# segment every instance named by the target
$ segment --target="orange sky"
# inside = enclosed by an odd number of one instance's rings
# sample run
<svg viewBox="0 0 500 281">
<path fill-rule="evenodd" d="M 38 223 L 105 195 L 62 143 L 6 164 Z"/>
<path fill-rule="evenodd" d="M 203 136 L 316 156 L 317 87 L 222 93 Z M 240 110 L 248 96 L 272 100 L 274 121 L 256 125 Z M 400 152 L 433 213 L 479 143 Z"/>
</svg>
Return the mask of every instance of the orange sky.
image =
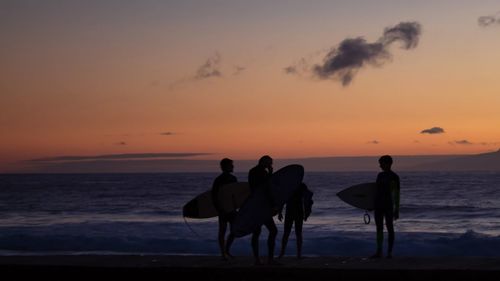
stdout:
<svg viewBox="0 0 500 281">
<path fill-rule="evenodd" d="M 437 4 L 385 1 L 377 2 L 378 14 L 359 8 L 360 4 L 373 5 L 370 1 L 320 1 L 310 5 L 298 2 L 252 3 L 219 1 L 217 5 L 164 3 L 77 4 L 9 2 L 1 7 L 0 28 L 4 43 L 0 50 L 0 171 L 10 171 L 24 160 L 65 155 L 88 155 L 154 152 L 203 152 L 215 154 L 203 158 L 217 159 L 224 155 L 237 159 L 254 159 L 265 153 L 279 158 L 290 157 L 400 154 L 465 154 L 497 150 L 500 145 L 500 84 L 498 72 L 500 59 L 500 26 L 481 27 L 476 23 L 479 16 L 494 14 L 500 7 L 495 1 L 441 1 Z M 346 38 L 362 36 L 368 41 L 375 41 L 387 26 L 393 26 L 402 21 L 417 21 L 424 27 L 418 46 L 411 50 L 401 50 L 397 44 L 391 45 L 392 59 L 380 67 L 367 66 L 360 69 L 350 85 L 343 87 L 339 81 L 314 79 L 307 75 L 297 76 L 284 74 L 283 69 L 305 57 L 312 63 L 320 63 L 326 52 Z M 195 80 L 196 70 L 217 54 L 221 57 L 216 66 L 222 76 Z M 445 129 L 444 134 L 430 135 L 419 132 L 436 126 Z M 470 144 L 458 144 L 465 139 Z"/>
</svg>

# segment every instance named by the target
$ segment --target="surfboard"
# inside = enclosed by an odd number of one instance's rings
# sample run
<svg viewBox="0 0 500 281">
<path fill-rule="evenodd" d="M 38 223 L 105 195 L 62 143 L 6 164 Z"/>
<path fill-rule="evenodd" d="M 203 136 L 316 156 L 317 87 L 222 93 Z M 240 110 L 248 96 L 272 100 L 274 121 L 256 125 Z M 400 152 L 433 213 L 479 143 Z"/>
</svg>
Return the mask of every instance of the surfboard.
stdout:
<svg viewBox="0 0 500 281">
<path fill-rule="evenodd" d="M 237 182 L 221 186 L 218 196 L 219 203 L 224 211 L 229 212 L 233 211 L 239 208 L 248 197 L 250 194 L 250 188 L 248 182 Z M 218 213 L 214 206 L 210 189 L 207 191 L 200 194 L 183 206 L 183 217 L 202 219 L 205 218 L 217 217 Z"/>
<path fill-rule="evenodd" d="M 303 194 L 304 210 L 304 220 L 308 220 L 307 219 L 311 214 L 312 210 L 312 206 L 314 202 L 312 198 L 313 197 L 313 193 L 311 190 L 307 189 L 305 189 Z"/>
<path fill-rule="evenodd" d="M 238 212 L 231 226 L 231 232 L 237 237 L 242 237 L 253 232 L 269 219 L 278 213 L 273 211 L 270 201 L 266 193 L 265 188 L 257 188 L 247 199 Z M 291 197 L 293 194 L 299 187 L 302 182 L 304 174 L 304 168 L 300 165 L 289 165 L 273 173 L 269 182 L 270 186 L 270 193 L 275 204 L 279 207 L 283 206 Z"/>
<path fill-rule="evenodd" d="M 370 211 L 374 209 L 375 199 L 377 188 L 376 183 L 364 183 L 349 187 L 337 193 L 337 196 L 342 200 L 348 204 L 361 209 Z"/>
</svg>

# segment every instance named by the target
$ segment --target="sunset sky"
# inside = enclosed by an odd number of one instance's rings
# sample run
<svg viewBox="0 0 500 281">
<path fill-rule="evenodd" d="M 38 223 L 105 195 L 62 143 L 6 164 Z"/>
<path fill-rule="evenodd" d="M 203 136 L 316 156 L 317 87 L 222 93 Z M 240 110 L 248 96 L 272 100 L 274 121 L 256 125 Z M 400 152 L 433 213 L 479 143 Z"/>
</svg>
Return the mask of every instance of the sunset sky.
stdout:
<svg viewBox="0 0 500 281">
<path fill-rule="evenodd" d="M 19 171 L 26 160 L 55 157 L 147 153 L 203 153 L 193 159 L 218 159 L 225 156 L 237 159 L 255 159 L 266 153 L 278 158 L 335 156 L 465 154 L 496 151 L 500 145 L 500 1 L 449 0 L 435 1 L 370 0 L 328 1 L 185 1 L 0 1 L 0 172 Z M 421 28 L 416 45 L 406 50 L 400 41 L 386 45 L 391 58 L 378 61 L 378 66 L 368 63 L 354 70 L 352 82 L 343 85 L 338 76 L 320 77 L 313 71 L 315 66 L 322 66 L 327 55 L 346 39 L 362 37 L 369 43 L 378 42 L 386 29 L 404 22 L 418 23 Z"/>
</svg>

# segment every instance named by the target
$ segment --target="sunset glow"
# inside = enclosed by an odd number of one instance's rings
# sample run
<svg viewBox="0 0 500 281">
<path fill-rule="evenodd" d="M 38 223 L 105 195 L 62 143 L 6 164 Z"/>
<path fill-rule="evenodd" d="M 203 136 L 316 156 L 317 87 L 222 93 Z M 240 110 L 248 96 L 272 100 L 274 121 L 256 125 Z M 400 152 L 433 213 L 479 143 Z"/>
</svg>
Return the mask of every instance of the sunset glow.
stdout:
<svg viewBox="0 0 500 281">
<path fill-rule="evenodd" d="M 264 154 L 279 158 L 379 155 L 388 153 L 398 155 L 465 154 L 495 151 L 500 147 L 500 85 L 498 64 L 500 60 L 500 25 L 480 26 L 477 18 L 500 11 L 500 3 L 496 1 L 360 1 L 8 1 L 0 3 L 0 131 L 0 172 L 21 172 L 24 161 L 46 157 L 135 153 L 209 153 L 195 159 L 218 159 L 225 156 L 237 159 L 255 159 Z M 336 79 L 319 79 L 310 72 L 296 74 L 286 73 L 285 68 L 305 61 L 311 66 L 322 63 L 326 53 L 347 38 L 363 37 L 368 42 L 375 42 L 386 28 L 408 21 L 417 22 L 423 27 L 417 47 L 405 51 L 397 41 L 389 47 L 392 57 L 379 66 L 366 65 L 358 69 L 350 85 L 344 85 Z M 444 128 L 443 133 L 427 134 L 420 132 L 433 127 Z"/>
</svg>

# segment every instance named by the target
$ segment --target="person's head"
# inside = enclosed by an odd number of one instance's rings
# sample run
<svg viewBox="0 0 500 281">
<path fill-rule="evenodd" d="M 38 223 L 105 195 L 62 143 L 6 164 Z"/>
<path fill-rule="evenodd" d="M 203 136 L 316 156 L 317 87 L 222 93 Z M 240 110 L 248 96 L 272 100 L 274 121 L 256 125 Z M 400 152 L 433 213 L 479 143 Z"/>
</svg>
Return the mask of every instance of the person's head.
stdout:
<svg viewBox="0 0 500 281">
<path fill-rule="evenodd" d="M 273 161 L 273 160 L 270 156 L 266 155 L 264 156 L 262 156 L 259 160 L 259 165 L 263 166 L 264 168 L 268 168 L 272 167 Z"/>
<path fill-rule="evenodd" d="M 225 158 L 221 160 L 220 163 L 221 170 L 224 172 L 233 172 L 233 168 L 234 168 L 233 164 L 233 160 L 232 160 L 228 158 Z"/>
<path fill-rule="evenodd" d="M 381 169 L 384 171 L 390 171 L 393 163 L 393 161 L 392 157 L 388 155 L 383 155 L 385 156 L 380 157 L 378 161 Z"/>
</svg>

